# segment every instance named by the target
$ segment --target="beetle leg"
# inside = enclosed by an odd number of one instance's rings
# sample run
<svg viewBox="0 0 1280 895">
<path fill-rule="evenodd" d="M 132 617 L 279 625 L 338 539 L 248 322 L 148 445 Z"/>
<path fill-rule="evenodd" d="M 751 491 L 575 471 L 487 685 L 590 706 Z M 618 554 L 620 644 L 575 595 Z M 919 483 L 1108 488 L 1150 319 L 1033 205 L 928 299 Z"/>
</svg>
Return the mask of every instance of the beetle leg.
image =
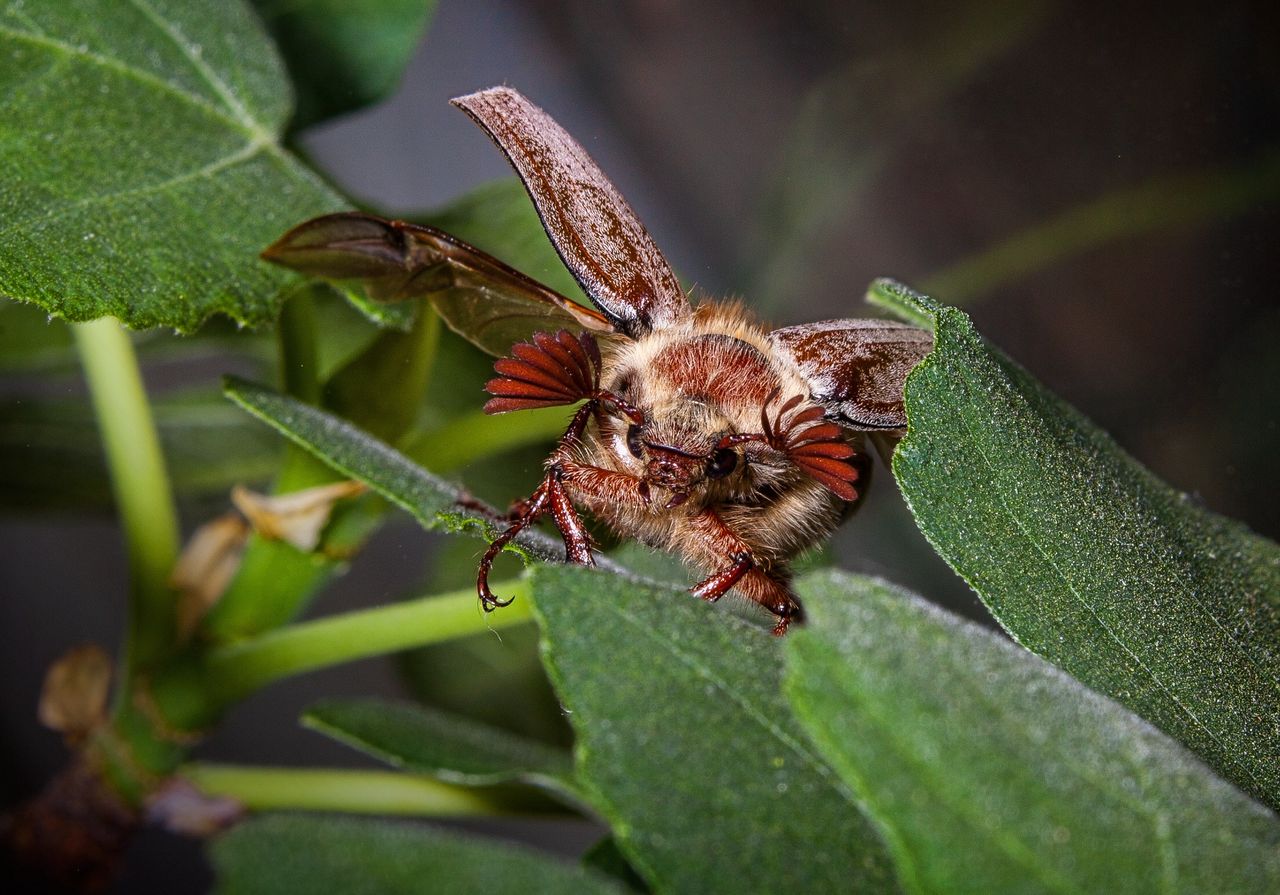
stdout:
<svg viewBox="0 0 1280 895">
<path fill-rule="evenodd" d="M 546 479 L 550 490 L 550 510 L 557 528 L 560 532 L 566 546 L 566 556 L 569 561 L 583 566 L 595 566 L 591 550 L 591 539 L 568 495 L 562 480 L 562 470 L 554 466 Z"/>
<path fill-rule="evenodd" d="M 704 546 L 704 558 L 699 561 L 706 566 L 727 557 L 732 560 L 732 564 L 715 572 L 691 589 L 693 594 L 709 601 L 715 601 L 735 586 L 738 593 L 765 608 L 778 618 L 772 633 L 779 636 L 786 633 L 792 621 L 803 621 L 803 608 L 789 586 L 784 567 L 763 568 L 753 556 L 748 544 L 728 526 L 714 510 L 706 509 L 689 520 L 697 535 L 697 542 Z"/>
<path fill-rule="evenodd" d="M 511 599 L 503 600 L 494 595 L 487 583 L 493 562 L 506 545 L 545 514 L 550 513 L 565 543 L 567 560 L 581 565 L 594 566 L 590 538 L 569 498 L 562 481 L 560 470 L 554 466 L 528 500 L 520 502 L 518 515 L 502 533 L 492 541 L 480 561 L 477 578 L 477 592 L 485 611 L 511 604 Z"/>
<path fill-rule="evenodd" d="M 507 544 L 546 512 L 550 499 L 548 485 L 549 476 L 538 487 L 527 501 L 522 502 L 521 513 L 505 530 L 492 541 L 480 560 L 477 576 L 477 593 L 485 613 L 497 608 L 510 605 L 512 599 L 503 600 L 494 595 L 488 584 L 488 578 L 493 562 Z"/>
<path fill-rule="evenodd" d="M 529 498 L 514 503 L 509 512 L 510 526 L 492 541 L 480 561 L 477 576 L 477 592 L 485 612 L 510 604 L 511 599 L 503 600 L 494 595 L 488 584 L 488 578 L 493 562 L 507 544 L 549 511 L 564 540 L 568 561 L 589 566 L 594 565 L 591 550 L 590 538 L 568 496 L 563 481 L 562 462 L 553 462 L 543 480 Z M 592 399 L 583 404 L 576 412 L 561 440 L 561 450 L 580 437 L 596 405 L 596 400 Z"/>
<path fill-rule="evenodd" d="M 690 589 L 693 595 L 709 602 L 716 602 L 742 578 L 754 566 L 750 553 L 742 552 L 735 555 L 731 565 L 711 575 Z"/>
</svg>

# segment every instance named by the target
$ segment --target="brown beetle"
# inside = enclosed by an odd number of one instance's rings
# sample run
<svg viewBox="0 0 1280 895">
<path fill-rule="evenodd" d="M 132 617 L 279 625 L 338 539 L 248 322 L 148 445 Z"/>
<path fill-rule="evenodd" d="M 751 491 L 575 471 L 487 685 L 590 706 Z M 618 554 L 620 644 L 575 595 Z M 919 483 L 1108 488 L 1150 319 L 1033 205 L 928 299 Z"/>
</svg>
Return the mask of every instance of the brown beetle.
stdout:
<svg viewBox="0 0 1280 895">
<path fill-rule="evenodd" d="M 329 215 L 301 224 L 265 251 L 264 258 L 316 276 L 363 280 L 373 299 L 392 301 L 425 295 L 452 328 L 490 354 L 511 353 L 496 362 L 486 413 L 582 403 L 546 464 L 546 476 L 531 496 L 513 508 L 510 525 L 489 547 L 480 563 L 476 589 L 486 610 L 507 604 L 490 591 L 487 579 L 493 558 L 524 528 L 548 513 L 560 530 L 570 561 L 592 566 L 591 540 L 576 511 L 581 506 L 622 536 L 678 553 L 707 576 L 691 590 L 710 602 L 733 590 L 773 612 L 778 635 L 803 613 L 789 585 L 788 561 L 829 535 L 865 492 L 871 467 L 865 433 L 899 434 L 905 425 L 903 386 L 907 373 L 933 346 L 928 331 L 881 320 L 836 320 L 768 330 L 736 303 L 690 303 L 663 255 L 629 206 L 584 150 L 553 119 L 513 89 L 498 87 L 453 100 L 485 130 L 517 170 L 558 253 L 600 312 L 580 306 L 477 249 L 433 228 L 356 213 Z"/>
</svg>

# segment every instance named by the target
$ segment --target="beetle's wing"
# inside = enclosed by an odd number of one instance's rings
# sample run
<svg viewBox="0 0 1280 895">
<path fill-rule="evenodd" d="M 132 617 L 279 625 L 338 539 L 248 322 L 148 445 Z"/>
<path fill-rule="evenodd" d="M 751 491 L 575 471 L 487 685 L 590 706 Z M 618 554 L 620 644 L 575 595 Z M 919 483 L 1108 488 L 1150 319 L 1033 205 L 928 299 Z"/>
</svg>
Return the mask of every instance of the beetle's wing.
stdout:
<svg viewBox="0 0 1280 895">
<path fill-rule="evenodd" d="M 262 253 L 264 258 L 310 275 L 339 280 L 361 280 L 372 298 L 384 302 L 426 296 L 451 328 L 490 354 L 504 355 L 514 343 L 530 339 L 535 331 L 564 329 L 614 332 L 614 327 L 604 315 L 578 304 L 464 242 L 434 228 L 385 219 L 364 213 L 352 212 L 321 216 L 295 227 Z"/>
<path fill-rule="evenodd" d="M 452 100 L 486 131 L 516 170 L 534 202 L 546 230 L 559 255 L 590 298 L 623 333 L 635 337 L 656 328 L 661 329 L 690 312 L 690 305 L 667 261 L 626 201 L 585 151 L 552 118 L 512 88 L 497 87 Z"/>
<path fill-rule="evenodd" d="M 768 337 L 773 345 L 793 359 L 810 385 L 813 399 L 826 407 L 829 416 L 849 428 L 862 430 L 901 429 L 906 427 L 903 390 L 908 373 L 933 347 L 932 335 L 928 331 L 890 321 L 845 319 L 805 324 L 774 330 Z"/>
</svg>

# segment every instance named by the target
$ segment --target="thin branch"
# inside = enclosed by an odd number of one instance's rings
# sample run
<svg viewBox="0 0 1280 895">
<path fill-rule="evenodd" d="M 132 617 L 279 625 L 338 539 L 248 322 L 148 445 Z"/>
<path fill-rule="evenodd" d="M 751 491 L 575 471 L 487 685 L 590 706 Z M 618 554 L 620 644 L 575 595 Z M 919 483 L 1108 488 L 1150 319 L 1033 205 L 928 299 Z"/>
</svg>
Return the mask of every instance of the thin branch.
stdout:
<svg viewBox="0 0 1280 895">
<path fill-rule="evenodd" d="M 509 812 L 498 795 L 481 790 L 448 784 L 428 777 L 393 771 L 264 767 L 193 763 L 182 767 L 178 773 L 207 795 L 232 799 L 250 811 L 297 810 L 450 817 L 465 816 L 490 816 Z"/>
<path fill-rule="evenodd" d="M 527 622 L 531 617 L 529 584 L 525 578 L 500 584 L 501 592 L 518 597 L 512 606 L 491 614 L 482 613 L 474 588 L 348 613 L 283 627 L 253 638 L 216 649 L 208 657 L 204 682 L 208 692 L 219 704 L 230 704 L 279 679 L 350 661 L 472 635 L 476 635 Z"/>
<path fill-rule="evenodd" d="M 166 466 L 134 350 L 126 331 L 115 318 L 106 317 L 73 327 L 106 454 L 116 502 L 128 550 L 132 590 L 125 657 L 126 667 L 133 670 L 153 662 L 173 640 L 175 600 L 167 581 L 179 552 L 179 528 Z"/>
</svg>

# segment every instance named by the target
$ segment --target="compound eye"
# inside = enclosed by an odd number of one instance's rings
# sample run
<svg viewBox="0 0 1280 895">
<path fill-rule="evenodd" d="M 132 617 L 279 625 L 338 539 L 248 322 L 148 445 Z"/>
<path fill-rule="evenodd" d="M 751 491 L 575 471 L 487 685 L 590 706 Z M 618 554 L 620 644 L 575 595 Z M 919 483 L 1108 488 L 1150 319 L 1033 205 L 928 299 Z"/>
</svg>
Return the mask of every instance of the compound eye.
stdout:
<svg viewBox="0 0 1280 895">
<path fill-rule="evenodd" d="M 733 472 L 737 465 L 738 459 L 737 453 L 732 448 L 721 448 L 713 453 L 708 463 L 707 476 L 713 479 L 722 478 Z"/>
<path fill-rule="evenodd" d="M 635 458 L 642 458 L 641 426 L 634 424 L 629 426 L 626 437 L 626 443 L 629 450 Z"/>
</svg>

